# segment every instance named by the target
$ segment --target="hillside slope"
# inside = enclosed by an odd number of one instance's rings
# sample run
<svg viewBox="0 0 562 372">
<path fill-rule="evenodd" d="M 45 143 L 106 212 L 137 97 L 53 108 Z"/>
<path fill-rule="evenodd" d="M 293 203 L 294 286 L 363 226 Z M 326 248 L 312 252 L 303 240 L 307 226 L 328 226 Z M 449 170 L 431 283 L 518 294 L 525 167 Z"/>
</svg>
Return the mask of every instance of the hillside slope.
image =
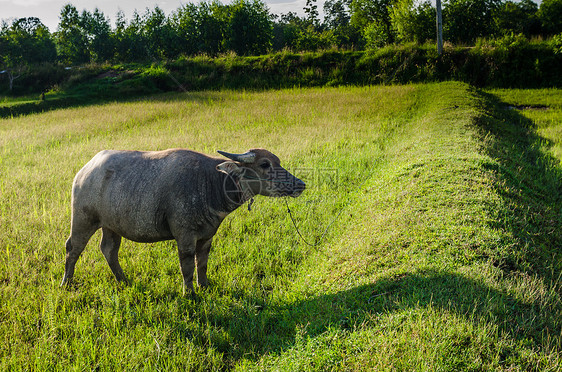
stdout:
<svg viewBox="0 0 562 372">
<path fill-rule="evenodd" d="M 562 231 L 561 171 L 559 162 L 548 153 L 545 141 L 534 134 L 532 123 L 516 112 L 507 111 L 495 97 L 455 84 L 442 84 L 416 88 L 416 108 L 403 124 L 392 145 L 385 149 L 384 160 L 374 167 L 366 182 L 353 194 L 345 231 L 310 257 L 298 274 L 294 287 L 301 297 L 283 310 L 293 319 L 297 330 L 294 345 L 279 355 L 265 357 L 256 365 L 277 370 L 322 370 L 334 368 L 344 370 L 510 370 L 517 367 L 526 370 L 560 370 L 561 315 Z"/>
<path fill-rule="evenodd" d="M 9 341 L 0 345 L 0 369 L 6 369 L 195 370 L 553 370 L 562 369 L 562 306 L 560 280 L 562 269 L 561 167 L 527 118 L 505 106 L 497 97 L 454 82 L 440 84 L 349 88 L 293 89 L 255 93 L 229 91 L 161 95 L 135 102 L 104 104 L 0 120 L 0 336 Z M 262 146 L 275 152 L 309 187 L 300 198 L 287 201 L 301 234 L 315 246 L 306 245 L 296 232 L 283 200 L 258 197 L 250 212 L 244 206 L 228 217 L 216 236 L 209 264 L 210 289 L 198 291 L 196 299 L 182 297 L 177 255 L 173 242 L 140 244 L 124 241 L 119 255 L 132 286 L 117 286 L 98 248 L 99 234 L 94 237 L 76 266 L 76 285 L 67 291 L 57 287 L 64 267 L 64 243 L 69 227 L 70 183 L 75 172 L 101 148 L 159 149 L 182 146 L 212 154 L 216 150 L 239 151 Z"/>
</svg>

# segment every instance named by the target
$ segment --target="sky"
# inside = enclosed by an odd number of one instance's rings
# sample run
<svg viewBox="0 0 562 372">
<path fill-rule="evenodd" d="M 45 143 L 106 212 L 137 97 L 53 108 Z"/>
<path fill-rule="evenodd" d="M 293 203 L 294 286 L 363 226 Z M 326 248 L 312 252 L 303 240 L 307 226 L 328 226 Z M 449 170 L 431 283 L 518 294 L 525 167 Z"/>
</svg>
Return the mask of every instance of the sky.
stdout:
<svg viewBox="0 0 562 372">
<path fill-rule="evenodd" d="M 153 9 L 157 4 L 168 15 L 185 3 L 199 1 L 179 0 L 0 0 L 0 19 L 7 20 L 15 18 L 32 17 L 38 17 L 52 32 L 56 31 L 59 20 L 60 11 L 65 4 L 70 3 L 74 5 L 79 12 L 85 9 L 91 12 L 97 7 L 111 20 L 113 27 L 115 21 L 117 12 L 121 10 L 125 13 L 125 17 L 130 20 L 135 9 L 142 14 L 147 7 Z M 269 8 L 271 13 L 276 14 L 286 13 L 292 11 L 302 16 L 306 0 L 264 0 Z M 321 12 L 323 6 L 324 0 L 317 0 L 318 10 Z M 222 0 L 221 2 L 225 4 L 230 3 L 230 0 Z"/>
</svg>

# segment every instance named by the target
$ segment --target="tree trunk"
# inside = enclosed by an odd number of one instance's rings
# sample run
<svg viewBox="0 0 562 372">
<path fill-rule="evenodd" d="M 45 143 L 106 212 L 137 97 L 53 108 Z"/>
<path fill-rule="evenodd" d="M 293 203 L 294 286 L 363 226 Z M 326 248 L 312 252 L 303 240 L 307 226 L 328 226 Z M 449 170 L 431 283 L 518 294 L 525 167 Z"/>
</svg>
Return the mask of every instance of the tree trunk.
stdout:
<svg viewBox="0 0 562 372">
<path fill-rule="evenodd" d="M 13 88 L 13 81 L 21 76 L 22 75 L 14 75 L 12 71 L 10 70 L 7 71 L 9 82 L 9 91 L 12 92 Z"/>
</svg>

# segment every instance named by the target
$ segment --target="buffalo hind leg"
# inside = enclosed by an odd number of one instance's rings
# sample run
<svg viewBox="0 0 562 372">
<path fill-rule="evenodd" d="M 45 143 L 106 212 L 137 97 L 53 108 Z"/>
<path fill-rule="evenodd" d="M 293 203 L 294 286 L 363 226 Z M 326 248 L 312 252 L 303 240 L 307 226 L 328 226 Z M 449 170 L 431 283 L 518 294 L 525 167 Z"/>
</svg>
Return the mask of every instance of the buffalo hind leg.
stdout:
<svg viewBox="0 0 562 372">
<path fill-rule="evenodd" d="M 208 257 L 211 247 L 212 238 L 206 239 L 197 241 L 195 259 L 197 271 L 197 284 L 202 287 L 206 287 L 208 285 L 207 272 L 207 267 Z"/>
<path fill-rule="evenodd" d="M 91 237 L 98 228 L 90 226 L 83 229 L 72 228 L 71 235 L 66 242 L 66 249 L 65 272 L 61 284 L 63 286 L 70 283 L 74 274 L 75 266 L 77 261 Z"/>
<path fill-rule="evenodd" d="M 113 273 L 115 277 L 118 282 L 128 282 L 121 267 L 118 260 L 118 253 L 120 246 L 121 240 L 121 236 L 117 234 L 111 230 L 106 228 L 102 228 L 102 239 L 100 244 L 100 248 Z"/>
</svg>

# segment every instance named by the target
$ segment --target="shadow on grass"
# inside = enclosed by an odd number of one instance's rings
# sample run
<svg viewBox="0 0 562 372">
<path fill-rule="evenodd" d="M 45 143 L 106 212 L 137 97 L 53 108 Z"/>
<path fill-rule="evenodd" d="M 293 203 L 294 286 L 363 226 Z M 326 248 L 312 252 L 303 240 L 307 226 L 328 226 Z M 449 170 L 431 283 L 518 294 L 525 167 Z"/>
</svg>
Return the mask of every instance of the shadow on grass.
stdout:
<svg viewBox="0 0 562 372">
<path fill-rule="evenodd" d="M 239 306 L 230 306 L 227 312 L 220 306 L 206 306 L 206 310 L 196 314 L 199 326 L 195 329 L 184 322 L 179 322 L 174 326 L 178 334 L 206 347 L 211 347 L 225 354 L 225 363 L 236 363 L 240 358 L 258 360 L 264 355 L 289 350 L 296 345 L 297 334 L 304 329 L 305 337 L 315 338 L 331 328 L 346 333 L 366 325 L 382 329 L 385 325 L 373 324 L 378 316 L 410 309 L 430 308 L 453 313 L 469 322 L 483 322 L 497 327 L 500 334 L 505 334 L 514 340 L 525 343 L 537 350 L 550 350 L 556 345 L 561 331 L 559 319 L 562 314 L 559 304 L 546 301 L 539 303 L 529 303 L 514 297 L 505 291 L 493 288 L 483 283 L 457 273 L 430 270 L 401 276 L 382 279 L 374 283 L 328 295 L 324 295 L 283 306 L 269 306 L 260 299 L 242 298 Z M 502 358 L 518 359 L 518 350 L 502 349 Z"/>
<path fill-rule="evenodd" d="M 496 265 L 506 271 L 523 271 L 541 276 L 548 282 L 560 280 L 562 273 L 562 187 L 562 168 L 558 160 L 546 152 L 550 142 L 539 136 L 534 129 L 534 123 L 517 110 L 509 109 L 507 104 L 490 94 L 478 92 L 487 114 L 481 117 L 478 123 L 483 145 L 482 151 L 495 160 L 495 164 L 484 164 L 484 167 L 493 173 L 495 178 L 494 186 L 505 208 L 488 211 L 494 222 L 494 227 L 508 232 L 506 240 L 497 244 L 504 249 L 489 253 Z"/>
<path fill-rule="evenodd" d="M 64 108 L 77 108 L 108 104 L 109 103 L 120 102 L 124 103 L 128 102 L 147 101 L 168 102 L 181 101 L 207 103 L 220 99 L 220 92 L 216 91 L 208 91 L 186 92 L 182 94 L 178 94 L 178 92 L 156 92 L 158 91 L 145 94 L 116 94 L 108 93 L 104 95 L 73 94 L 50 97 L 44 100 L 31 101 L 27 101 L 23 103 L 0 106 L 0 119 L 14 117 Z"/>
</svg>

